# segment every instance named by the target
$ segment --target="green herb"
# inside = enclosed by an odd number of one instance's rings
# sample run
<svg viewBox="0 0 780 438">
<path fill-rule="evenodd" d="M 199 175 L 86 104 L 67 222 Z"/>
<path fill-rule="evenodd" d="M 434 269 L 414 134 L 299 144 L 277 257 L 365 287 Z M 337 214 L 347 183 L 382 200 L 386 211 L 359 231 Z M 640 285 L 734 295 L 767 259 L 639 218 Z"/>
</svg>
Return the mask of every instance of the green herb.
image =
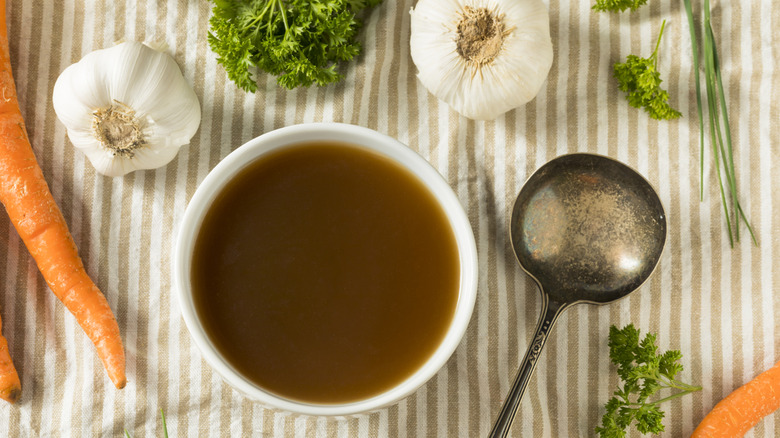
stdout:
<svg viewBox="0 0 780 438">
<path fill-rule="evenodd" d="M 606 405 L 606 412 L 602 419 L 602 425 L 594 430 L 603 438 L 626 437 L 626 430 L 634 421 L 638 431 L 642 433 L 661 433 L 664 429 L 662 422 L 664 414 L 658 406 L 660 403 L 680 397 L 693 392 L 701 390 L 701 387 L 689 385 L 676 380 L 675 376 L 683 370 L 683 366 L 678 361 L 683 357 L 679 350 L 670 350 L 662 354 L 657 354 L 656 338 L 655 334 L 647 334 L 640 342 L 640 331 L 630 324 L 621 330 L 614 326 L 610 326 L 609 343 L 611 361 L 618 367 L 617 374 L 623 382 Z M 673 394 L 655 401 L 648 401 L 654 394 L 665 388 L 676 390 Z"/>
<path fill-rule="evenodd" d="M 164 438 L 168 438 L 168 434 L 166 422 L 163 410 L 161 409 L 160 408 L 160 412 L 162 420 L 163 432 L 163 436 Z M 131 438 L 131 436 L 127 430 L 127 429 L 124 430 L 126 438 Z"/>
<path fill-rule="evenodd" d="M 646 4 L 648 0 L 597 0 L 595 5 L 591 9 L 602 12 L 606 11 L 613 12 L 622 12 L 629 8 L 633 11 L 638 9 L 641 6 Z"/>
<path fill-rule="evenodd" d="M 160 409 L 160 414 L 161 414 L 163 430 L 164 434 L 164 438 L 168 438 L 168 434 L 166 422 L 164 413 L 162 409 Z"/>
<path fill-rule="evenodd" d="M 628 56 L 625 63 L 615 63 L 614 68 L 614 76 L 618 81 L 620 90 L 627 93 L 626 98 L 631 106 L 637 108 L 644 108 L 652 118 L 659 120 L 675 119 L 681 117 L 681 113 L 670 106 L 668 102 L 668 92 L 659 87 L 661 83 L 660 74 L 657 69 L 657 57 L 661 39 L 665 25 L 665 20 L 662 25 L 655 50 L 649 58 L 643 58 L 633 55 Z"/>
<path fill-rule="evenodd" d="M 709 0 L 704 0 L 703 52 L 707 101 L 707 114 L 713 153 L 713 158 L 719 185 L 721 200 L 724 210 L 730 245 L 733 247 L 735 240 L 739 242 L 740 236 L 739 224 L 741 219 L 745 224 L 753 241 L 757 246 L 757 240 L 737 198 L 737 187 L 736 174 L 733 157 L 733 148 L 718 55 L 710 20 L 710 11 Z M 700 134 L 700 198 L 704 199 L 704 164 L 705 148 L 704 139 L 705 135 L 704 116 L 699 70 L 699 53 L 692 8 L 690 0 L 683 0 L 689 23 L 692 45 Z M 733 215 L 733 222 L 730 214 L 726 191 L 723 184 L 723 173 L 727 183 L 728 196 L 731 200 Z"/>
<path fill-rule="evenodd" d="M 313 84 L 324 85 L 338 81 L 343 77 L 336 71 L 337 62 L 350 60 L 360 52 L 360 44 L 354 40 L 361 23 L 356 14 L 367 7 L 377 5 L 382 0 L 212 0 L 215 4 L 210 22 L 208 41 L 211 48 L 218 56 L 217 60 L 225 69 L 229 78 L 245 91 L 254 92 L 258 89 L 252 72 L 257 68 L 277 76 L 278 85 L 289 89 Z"/>
</svg>

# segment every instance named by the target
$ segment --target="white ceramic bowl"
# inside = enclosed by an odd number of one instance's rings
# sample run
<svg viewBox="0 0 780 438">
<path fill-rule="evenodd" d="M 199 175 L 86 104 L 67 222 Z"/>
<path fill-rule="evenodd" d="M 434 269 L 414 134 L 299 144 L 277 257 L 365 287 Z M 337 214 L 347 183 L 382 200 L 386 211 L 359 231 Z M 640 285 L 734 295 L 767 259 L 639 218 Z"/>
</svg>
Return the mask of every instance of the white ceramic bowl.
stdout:
<svg viewBox="0 0 780 438">
<path fill-rule="evenodd" d="M 310 415 L 348 416 L 368 412 L 396 402 L 410 394 L 432 377 L 445 363 L 457 347 L 469 323 L 477 294 L 477 255 L 473 232 L 467 217 L 454 193 L 447 183 L 431 165 L 416 153 L 395 139 L 366 128 L 346 124 L 318 123 L 290 126 L 269 132 L 246 143 L 230 154 L 213 169 L 199 186 L 188 206 L 179 231 L 173 262 L 177 294 L 185 323 L 197 347 L 207 362 L 226 382 L 252 399 L 273 408 Z M 199 228 L 206 213 L 216 196 L 228 182 L 250 163 L 273 151 L 305 142 L 329 140 L 352 144 L 374 151 L 391 159 L 416 175 L 434 195 L 447 215 L 456 239 L 460 261 L 460 289 L 455 313 L 444 339 L 424 365 L 402 383 L 369 399 L 343 404 L 313 404 L 294 401 L 279 397 L 256 385 L 240 374 L 226 361 L 212 343 L 203 328 L 197 314 L 192 296 L 190 280 L 192 253 Z"/>
</svg>

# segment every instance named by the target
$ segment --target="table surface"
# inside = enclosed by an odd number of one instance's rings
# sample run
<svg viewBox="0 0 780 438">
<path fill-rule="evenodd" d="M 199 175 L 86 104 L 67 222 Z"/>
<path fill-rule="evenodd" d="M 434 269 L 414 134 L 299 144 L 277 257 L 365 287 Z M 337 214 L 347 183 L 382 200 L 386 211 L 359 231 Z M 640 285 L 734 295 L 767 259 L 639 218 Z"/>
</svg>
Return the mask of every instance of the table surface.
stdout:
<svg viewBox="0 0 780 438">
<path fill-rule="evenodd" d="M 0 436 L 120 436 L 125 429 L 133 436 L 162 436 L 159 410 L 165 410 L 170 436 L 483 436 L 489 431 L 535 326 L 541 301 L 536 287 L 515 263 L 505 232 L 512 202 L 528 174 L 559 154 L 583 151 L 611 156 L 637 169 L 656 186 L 668 213 L 669 233 L 663 257 L 651 280 L 629 298 L 608 306 L 576 306 L 565 312 L 554 329 L 521 406 L 513 432 L 517 436 L 590 436 L 617 381 L 608 357 L 607 336 L 610 325 L 633 323 L 644 332 L 656 332 L 660 348 L 683 351 L 683 380 L 700 384 L 704 390 L 666 404 L 665 436 L 687 435 L 718 400 L 780 359 L 780 235 L 780 21 L 780 3 L 771 1 L 712 1 L 713 25 L 719 48 L 733 134 L 741 202 L 758 235 L 759 247 L 745 239 L 730 250 L 710 154 L 706 154 L 704 201 L 699 200 L 699 141 L 688 25 L 680 2 L 656 1 L 634 13 L 598 14 L 590 10 L 591 1 L 548 1 L 555 56 L 548 80 L 534 101 L 491 122 L 467 121 L 428 93 L 417 80 L 409 52 L 411 0 L 387 1 L 369 13 L 361 33 L 363 54 L 341 68 L 347 79 L 335 86 L 286 91 L 262 74 L 257 94 L 245 94 L 228 81 L 206 42 L 210 4 L 204 0 L 72 0 L 39 2 L 7 0 L 11 57 L 23 114 L 36 155 L 90 272 L 116 313 L 127 351 L 128 386 L 119 392 L 111 386 L 86 336 L 47 288 L 4 212 L 0 218 L 0 300 L 4 332 L 22 381 L 23 396 L 16 406 L 0 404 Z M 206 365 L 190 339 L 175 298 L 170 270 L 173 244 L 187 203 L 210 169 L 241 143 L 277 127 L 316 121 L 338 121 L 369 127 L 399 139 L 431 162 L 454 188 L 471 220 L 479 253 L 479 296 L 467 333 L 456 352 L 436 376 L 407 399 L 370 415 L 344 420 L 297 416 L 268 410 L 234 392 Z M 89 52 L 121 40 L 165 41 L 203 105 L 201 126 L 193 139 L 167 167 L 117 178 L 101 177 L 70 143 L 51 106 L 52 89 L 60 71 Z M 630 53 L 646 56 L 652 51 L 662 19 L 668 20 L 660 50 L 659 67 L 672 102 L 685 116 L 677 121 L 657 122 L 627 105 L 611 75 L 611 65 Z M 751 436 L 780 436 L 780 414 L 760 422 Z"/>
</svg>

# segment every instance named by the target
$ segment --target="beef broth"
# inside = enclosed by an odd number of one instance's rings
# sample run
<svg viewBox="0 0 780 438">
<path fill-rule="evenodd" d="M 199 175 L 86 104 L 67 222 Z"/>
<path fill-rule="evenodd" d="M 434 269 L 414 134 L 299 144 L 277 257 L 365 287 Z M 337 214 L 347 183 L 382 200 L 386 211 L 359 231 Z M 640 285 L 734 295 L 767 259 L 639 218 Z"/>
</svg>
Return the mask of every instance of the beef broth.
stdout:
<svg viewBox="0 0 780 438">
<path fill-rule="evenodd" d="M 458 298 L 460 268 L 455 236 L 442 208 L 418 178 L 389 159 L 354 146 L 337 143 L 308 143 L 274 152 L 249 165 L 222 190 L 207 213 L 196 240 L 192 266 L 192 287 L 196 310 L 212 343 L 238 372 L 263 389 L 282 397 L 303 402 L 334 404 L 368 399 L 404 381 L 428 360 L 443 339 L 452 320 Z"/>
</svg>

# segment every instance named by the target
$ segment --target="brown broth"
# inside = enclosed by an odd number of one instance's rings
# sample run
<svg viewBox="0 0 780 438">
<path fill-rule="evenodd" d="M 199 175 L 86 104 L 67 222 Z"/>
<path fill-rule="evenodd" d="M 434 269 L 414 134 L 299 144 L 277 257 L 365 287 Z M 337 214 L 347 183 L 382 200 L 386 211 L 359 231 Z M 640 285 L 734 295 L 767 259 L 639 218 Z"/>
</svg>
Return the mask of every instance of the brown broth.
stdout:
<svg viewBox="0 0 780 438">
<path fill-rule="evenodd" d="M 453 317 L 458 297 L 460 268 L 458 252 L 452 228 L 430 191 L 411 173 L 380 155 L 339 143 L 310 143 L 270 154 L 251 164 L 224 188 L 207 213 L 196 240 L 192 269 L 192 286 L 196 310 L 211 341 L 236 370 L 263 389 L 289 399 L 314 403 L 345 403 L 369 398 L 404 381 L 428 360 L 443 339 Z"/>
</svg>

